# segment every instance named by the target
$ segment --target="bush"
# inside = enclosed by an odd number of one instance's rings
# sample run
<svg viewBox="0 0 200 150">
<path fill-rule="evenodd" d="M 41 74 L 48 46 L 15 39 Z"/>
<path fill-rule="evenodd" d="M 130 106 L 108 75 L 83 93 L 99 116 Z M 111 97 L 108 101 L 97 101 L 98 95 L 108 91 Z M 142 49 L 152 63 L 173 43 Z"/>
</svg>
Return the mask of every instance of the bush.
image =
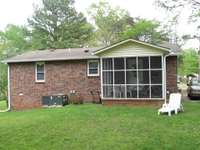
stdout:
<svg viewBox="0 0 200 150">
<path fill-rule="evenodd" d="M 70 94 L 69 99 L 69 103 L 74 104 L 83 104 L 83 99 L 81 95 L 77 93 L 72 93 L 74 94 Z"/>
<path fill-rule="evenodd" d="M 190 49 L 182 51 L 182 53 L 179 57 L 179 65 L 178 69 L 179 75 L 184 76 L 190 74 L 198 73 L 198 69 L 199 65 L 198 63 L 199 59 L 198 53 L 194 50 L 193 49 Z"/>
<path fill-rule="evenodd" d="M 0 99 L 7 99 L 7 65 L 5 64 L 0 63 Z"/>
</svg>

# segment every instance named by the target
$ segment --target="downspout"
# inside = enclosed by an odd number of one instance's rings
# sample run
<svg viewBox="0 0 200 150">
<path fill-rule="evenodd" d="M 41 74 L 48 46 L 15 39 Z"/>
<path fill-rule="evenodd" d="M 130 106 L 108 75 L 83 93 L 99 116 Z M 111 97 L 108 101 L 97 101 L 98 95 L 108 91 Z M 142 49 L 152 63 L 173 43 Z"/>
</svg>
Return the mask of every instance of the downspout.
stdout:
<svg viewBox="0 0 200 150">
<path fill-rule="evenodd" d="M 8 63 L 7 79 L 8 77 L 8 86 L 7 84 L 8 88 L 8 106 L 6 110 L 0 110 L 0 112 L 7 112 L 11 110 L 11 106 L 10 97 L 10 67 Z"/>
<path fill-rule="evenodd" d="M 165 84 L 164 89 L 164 95 L 165 105 L 167 102 L 167 80 L 166 73 L 167 69 L 166 71 L 166 64 L 167 66 L 166 61 L 166 59 L 169 55 L 170 57 L 170 54 L 166 54 L 165 56 L 164 54 L 164 72 L 165 70 L 164 77 Z"/>
</svg>

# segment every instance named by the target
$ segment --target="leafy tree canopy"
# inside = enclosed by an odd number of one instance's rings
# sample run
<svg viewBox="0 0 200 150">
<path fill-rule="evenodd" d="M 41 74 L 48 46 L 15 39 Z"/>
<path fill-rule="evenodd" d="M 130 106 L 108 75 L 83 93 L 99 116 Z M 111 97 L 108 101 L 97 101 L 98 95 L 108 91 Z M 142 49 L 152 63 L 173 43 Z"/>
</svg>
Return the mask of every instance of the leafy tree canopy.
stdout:
<svg viewBox="0 0 200 150">
<path fill-rule="evenodd" d="M 30 49 L 31 49 L 30 36 L 29 32 L 27 28 L 23 26 L 18 26 L 10 24 L 8 25 L 7 25 L 4 31 L 0 31 L 0 61 L 3 59 L 7 58 L 26 51 Z M 0 63 L 0 99 L 4 100 L 7 96 L 7 65 L 2 63 Z"/>
<path fill-rule="evenodd" d="M 12 56 L 30 49 L 31 45 L 30 40 L 30 35 L 28 29 L 24 26 L 20 26 L 10 24 L 8 24 L 4 31 L 0 31 L 0 58 L 5 57 L 7 57 Z"/>
<path fill-rule="evenodd" d="M 181 15 L 182 10 L 186 8 L 189 8 L 191 10 L 190 19 L 198 17 L 200 17 L 200 1 L 196 0 L 156 0 L 157 7 L 158 6 L 162 8 L 163 8 L 169 12 L 173 13 L 174 15 L 172 16 L 177 16 Z"/>
<path fill-rule="evenodd" d="M 182 54 L 179 58 L 179 66 L 178 68 L 179 74 L 183 76 L 186 75 L 193 73 L 198 73 L 198 54 L 195 50 L 191 49 L 186 50 L 182 51 Z"/>
<path fill-rule="evenodd" d="M 33 47 L 45 49 L 46 48 L 59 48 L 78 47 L 83 46 L 90 37 L 92 33 L 93 28 L 92 27 L 87 21 L 83 14 L 82 13 L 78 13 L 73 6 L 74 2 L 73 0 L 42 0 L 42 7 L 36 6 L 35 7 L 34 13 L 32 17 L 28 19 L 29 24 L 32 28 L 32 35 Z"/>
<path fill-rule="evenodd" d="M 88 13 L 94 22 L 96 28 L 95 37 L 99 43 L 105 46 L 117 41 L 120 40 L 120 36 L 127 26 L 129 26 L 133 24 L 133 18 L 131 17 L 130 16 L 128 12 L 118 7 L 115 8 L 111 7 L 109 3 L 104 1 L 100 1 L 99 3 L 95 3 L 91 5 L 89 10 Z"/>
<path fill-rule="evenodd" d="M 167 34 L 164 32 L 165 31 L 160 29 L 160 23 L 155 21 L 147 20 L 143 19 L 139 19 L 133 26 L 129 27 L 125 30 L 123 34 L 123 38 L 132 38 L 146 42 L 153 43 L 161 42 L 163 40 L 167 40 Z"/>
</svg>

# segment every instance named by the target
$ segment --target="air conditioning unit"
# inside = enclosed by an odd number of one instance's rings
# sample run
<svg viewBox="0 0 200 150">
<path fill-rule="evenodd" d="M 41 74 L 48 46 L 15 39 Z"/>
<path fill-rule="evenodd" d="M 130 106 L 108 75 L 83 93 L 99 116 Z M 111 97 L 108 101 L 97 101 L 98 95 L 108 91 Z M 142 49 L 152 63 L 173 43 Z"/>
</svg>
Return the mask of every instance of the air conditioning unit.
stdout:
<svg viewBox="0 0 200 150">
<path fill-rule="evenodd" d="M 42 97 L 42 104 L 44 107 L 57 106 L 63 106 L 68 104 L 68 96 L 66 95 L 59 95 L 61 94 L 57 95 L 45 96 Z"/>
</svg>

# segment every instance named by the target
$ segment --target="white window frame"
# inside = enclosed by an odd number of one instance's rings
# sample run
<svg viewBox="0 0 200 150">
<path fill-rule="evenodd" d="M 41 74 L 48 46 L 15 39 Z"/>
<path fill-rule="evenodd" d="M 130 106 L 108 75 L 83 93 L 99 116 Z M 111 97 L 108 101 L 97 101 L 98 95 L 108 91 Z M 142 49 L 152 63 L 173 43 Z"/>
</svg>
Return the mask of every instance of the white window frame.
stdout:
<svg viewBox="0 0 200 150">
<path fill-rule="evenodd" d="M 45 68 L 45 62 L 36 62 L 35 65 L 35 82 L 40 83 L 44 83 L 45 81 L 45 73 L 46 75 Z M 38 80 L 37 77 L 38 72 L 37 71 L 37 65 L 39 64 L 43 64 L 44 66 L 44 80 Z"/>
<path fill-rule="evenodd" d="M 87 76 L 92 76 L 90 77 L 94 76 L 92 77 L 96 76 L 99 76 L 99 60 L 88 60 L 87 63 Z M 94 63 L 94 62 L 98 64 L 97 69 L 97 73 L 95 74 L 90 74 L 89 72 L 89 68 L 90 70 L 89 65 L 90 63 Z"/>
<path fill-rule="evenodd" d="M 165 71 L 164 73 L 163 60 L 163 55 L 151 55 L 147 56 L 143 55 L 145 56 L 136 56 L 118 57 L 105 57 L 101 58 L 101 81 L 102 99 L 135 99 L 150 99 L 157 100 L 164 99 L 164 78 L 163 78 Z M 137 78 L 138 76 L 138 72 L 141 71 L 149 71 L 149 84 L 139 84 L 137 80 L 137 84 L 127 84 L 126 81 L 126 71 L 136 71 L 137 73 Z M 114 72 L 117 71 L 125 71 L 125 84 L 121 84 L 125 86 L 125 97 L 123 98 L 119 98 L 115 97 L 115 88 L 113 88 L 117 85 L 122 85 L 120 84 L 114 84 Z M 108 71 L 112 71 L 113 73 L 113 85 L 112 83 L 113 89 L 113 96 L 112 98 L 106 97 L 104 97 L 103 92 L 103 86 L 112 85 L 110 84 L 103 84 L 103 71 L 105 72 Z M 126 69 L 126 66 L 125 67 L 125 69 L 119 70 L 115 70 L 114 67 L 114 59 L 117 58 L 124 58 L 124 65 L 127 65 L 126 64 L 126 60 L 127 58 L 131 58 L 134 57 L 136 58 L 137 68 L 137 69 Z M 157 70 L 162 72 L 162 83 L 160 84 L 152 84 L 151 81 L 151 71 L 154 71 L 152 70 Z M 160 98 L 152 98 L 151 93 L 151 86 L 153 85 L 157 85 L 162 87 L 162 97 Z M 155 57 L 153 56 L 157 56 L 161 57 L 161 68 L 157 69 L 150 68 L 150 57 Z M 139 95 L 139 85 L 148 85 L 149 87 L 150 93 L 148 98 L 140 98 Z M 149 57 L 149 68 L 147 69 L 138 69 L 138 59 L 140 57 Z M 130 85 L 137 86 L 137 97 L 135 98 L 128 98 L 127 95 L 127 85 Z M 105 59 L 108 58 L 112 59 L 113 64 L 113 69 L 111 70 L 103 70 L 103 63 L 103 59 Z M 138 78 L 137 79 L 138 81 Z"/>
</svg>

